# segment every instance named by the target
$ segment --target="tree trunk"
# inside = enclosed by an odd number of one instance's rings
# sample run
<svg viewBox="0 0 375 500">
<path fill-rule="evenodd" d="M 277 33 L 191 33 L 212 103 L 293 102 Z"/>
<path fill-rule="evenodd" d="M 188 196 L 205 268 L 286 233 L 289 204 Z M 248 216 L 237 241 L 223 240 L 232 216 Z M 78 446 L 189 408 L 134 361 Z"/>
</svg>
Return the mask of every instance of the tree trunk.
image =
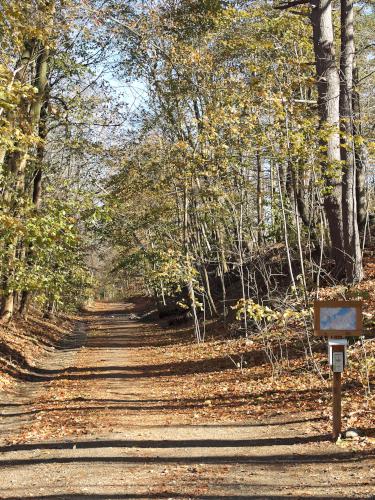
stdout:
<svg viewBox="0 0 375 500">
<path fill-rule="evenodd" d="M 38 146 L 37 151 L 36 166 L 34 176 L 33 190 L 32 197 L 36 213 L 40 210 L 42 199 L 42 173 L 45 150 L 45 141 L 47 134 L 46 120 L 47 118 L 47 104 L 46 102 L 41 111 L 41 115 L 39 127 L 39 136 L 42 142 Z M 19 312 L 21 316 L 26 317 L 31 300 L 32 291 L 28 290 L 22 290 Z M 26 258 L 28 267 L 32 266 L 34 258 L 34 250 L 31 244 L 26 250 Z"/>
<path fill-rule="evenodd" d="M 53 319 L 55 314 L 56 304 L 53 298 L 50 298 L 48 301 L 47 306 L 44 312 L 43 317 L 47 319 Z"/>
<path fill-rule="evenodd" d="M 262 178 L 263 174 L 262 163 L 259 151 L 258 150 L 256 154 L 257 172 L 257 226 L 258 244 L 260 247 L 263 243 L 264 239 L 263 229 L 262 229 L 264 222 L 263 197 L 263 180 Z"/>
<path fill-rule="evenodd" d="M 22 197 L 24 188 L 24 177 L 27 160 L 27 147 L 21 145 L 18 150 L 7 155 L 5 168 L 6 176 L 10 178 L 15 189 L 15 193 L 9 188 L 5 189 L 3 193 L 3 197 L 13 211 L 15 209 L 20 198 Z M 10 244 L 8 241 L 8 248 L 5 248 L 5 256 L 3 264 L 3 274 L 1 282 L 2 294 L 2 301 L 0 315 L 1 321 L 9 321 L 13 315 L 14 309 L 14 296 L 13 291 L 9 287 L 9 282 L 14 272 L 14 260 L 15 262 L 18 243 L 17 235 Z M 19 70 L 17 74 L 17 79 L 22 83 L 26 83 L 29 77 L 30 65 L 33 53 L 33 46 L 26 41 L 24 50 L 20 58 L 18 66 Z M 13 112 L 12 123 L 17 124 L 23 129 L 26 126 L 28 113 L 27 102 L 23 99 L 17 112 Z"/>
<path fill-rule="evenodd" d="M 203 262 L 203 257 L 202 259 L 202 263 L 201 270 L 203 277 L 205 285 L 205 290 L 212 316 L 218 317 L 219 316 L 214 300 L 212 296 L 210 283 L 208 273 L 206 267 Z"/>
<path fill-rule="evenodd" d="M 32 40 L 25 40 L 23 53 L 20 59 L 20 67 L 23 69 L 17 73 L 17 78 L 22 82 L 33 82 L 38 90 L 37 94 L 29 110 L 28 100 L 23 100 L 16 112 L 15 118 L 18 118 L 14 122 L 18 120 L 20 128 L 27 134 L 38 132 L 42 107 L 45 101 L 45 96 L 48 79 L 48 61 L 51 49 L 34 39 Z M 10 154 L 8 160 L 8 170 L 7 174 L 13 177 L 14 185 L 16 189 L 16 195 L 10 191 L 4 193 L 4 197 L 8 199 L 17 211 L 17 206 L 24 196 L 25 186 L 25 176 L 28 160 L 29 146 L 26 144 L 20 144 L 19 150 Z M 15 249 L 6 263 L 2 282 L 5 286 L 3 289 L 3 301 L 1 309 L 0 317 L 10 319 L 13 313 L 14 307 L 14 301 L 11 297 L 13 294 L 12 290 L 8 290 L 7 285 L 10 277 L 14 271 L 13 262 L 15 255 Z M 51 35 L 54 22 L 55 8 L 55 0 L 47 1 L 42 8 L 46 16 L 45 19 L 49 29 L 48 31 Z M 18 236 L 9 247 L 16 249 L 18 241 Z M 37 53 L 37 57 L 34 66 L 33 59 Z"/>
<path fill-rule="evenodd" d="M 332 251 L 336 266 L 336 277 L 343 278 L 345 269 L 343 229 L 342 200 L 342 175 L 340 149 L 339 118 L 339 107 L 340 79 L 336 61 L 334 45 L 334 36 L 332 20 L 332 0 L 311 0 L 312 7 L 311 18 L 313 29 L 313 38 L 317 77 L 318 99 L 318 107 L 320 119 L 320 129 L 322 146 L 327 150 L 321 162 L 325 185 L 324 205 L 329 227 Z"/>
<path fill-rule="evenodd" d="M 38 132 L 42 139 L 45 139 L 46 133 L 45 123 L 46 117 L 42 112 L 46 113 L 45 101 L 46 96 L 49 50 L 50 49 L 39 47 L 40 52 L 36 62 L 36 71 L 34 79 L 34 84 L 38 89 L 38 93 L 30 109 L 28 114 L 24 108 L 21 113 L 26 115 L 22 117 L 25 122 L 29 119 L 32 133 Z M 28 160 L 28 147 L 26 146 L 15 152 L 9 156 L 8 170 L 9 174 L 13 176 L 16 190 L 16 197 L 13 201 L 16 206 L 24 194 L 25 186 L 25 176 Z M 44 146 L 42 144 L 38 146 L 37 156 L 39 162 L 35 176 L 33 198 L 36 208 L 40 205 L 41 193 L 41 163 L 44 153 Z M 14 308 L 14 302 L 11 297 L 13 291 L 9 290 L 4 295 L 1 317 L 8 319 L 12 316 Z M 6 271 L 9 277 L 13 272 L 11 263 L 16 257 L 15 253 L 11 255 Z M 25 315 L 25 308 L 29 302 L 27 297 L 21 298 L 21 313 Z M 35 47 L 28 52 L 30 61 Z M 17 248 L 17 241 L 15 240 L 12 245 L 13 248 Z M 25 251 L 25 257 L 29 258 L 30 251 Z M 28 64 L 27 63 L 25 53 L 23 57 L 24 64 Z M 13 198 L 15 195 L 9 192 L 8 197 Z"/>
<path fill-rule="evenodd" d="M 32 296 L 32 292 L 28 290 L 24 290 L 21 294 L 20 304 L 19 309 L 19 314 L 26 320 L 27 316 L 29 310 L 29 306 L 31 301 Z"/>
<path fill-rule="evenodd" d="M 357 210 L 358 228 L 361 234 L 364 231 L 366 223 L 367 213 L 366 182 L 366 173 L 368 170 L 368 161 L 369 161 L 367 148 L 362 138 L 362 131 L 360 97 L 357 87 L 359 78 L 358 73 L 358 69 L 355 65 L 355 61 L 354 60 L 353 81 L 352 101 L 353 111 L 353 130 L 355 154 L 356 174 L 356 188 Z"/>
<path fill-rule="evenodd" d="M 359 281 L 363 278 L 362 260 L 357 219 L 357 201 L 355 160 L 353 136 L 353 122 L 352 99 L 353 75 L 354 47 L 354 30 L 353 23 L 354 19 L 353 0 L 341 0 L 341 46 L 340 69 L 340 118 L 341 140 L 341 158 L 343 166 L 342 204 L 344 228 L 345 268 L 347 281 L 351 283 Z"/>
<path fill-rule="evenodd" d="M 3 297 L 2 302 L 1 313 L 1 317 L 0 322 L 4 323 L 10 321 L 13 315 L 14 307 L 14 297 L 13 292 L 7 292 Z"/>
</svg>

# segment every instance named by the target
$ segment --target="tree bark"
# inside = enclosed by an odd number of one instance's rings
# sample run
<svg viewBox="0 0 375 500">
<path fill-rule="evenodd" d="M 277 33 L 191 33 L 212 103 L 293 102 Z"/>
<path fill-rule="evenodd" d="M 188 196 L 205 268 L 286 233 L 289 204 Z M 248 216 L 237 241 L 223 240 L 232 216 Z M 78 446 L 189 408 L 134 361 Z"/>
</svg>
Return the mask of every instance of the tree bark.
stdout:
<svg viewBox="0 0 375 500">
<path fill-rule="evenodd" d="M 347 281 L 352 283 L 360 281 L 363 276 L 362 259 L 358 227 L 357 212 L 356 171 L 353 135 L 353 119 L 352 100 L 353 78 L 354 46 L 354 17 L 353 0 L 341 0 L 341 46 L 340 69 L 340 118 L 341 140 L 341 158 L 343 166 L 342 204 L 344 228 L 345 268 Z"/>
<path fill-rule="evenodd" d="M 41 114 L 46 97 L 46 91 L 48 80 L 48 69 L 49 49 L 44 47 L 38 47 L 39 53 L 36 64 L 34 83 L 38 89 L 38 93 L 28 113 L 24 102 L 22 106 L 20 112 L 25 127 L 29 127 L 31 132 L 40 134 L 43 129 L 45 134 L 45 123 L 40 130 L 41 120 Z M 16 199 L 14 194 L 9 193 L 4 195 L 14 199 L 12 203 L 16 206 L 20 199 L 23 197 L 25 188 L 25 176 L 28 160 L 28 147 L 26 146 L 13 153 L 9 157 L 8 170 L 8 174 L 13 176 L 16 190 Z M 15 253 L 18 242 L 16 238 L 11 245 L 14 250 L 9 259 L 6 268 L 6 275 L 3 279 L 3 302 L 1 310 L 1 316 L 2 320 L 8 320 L 12 317 L 14 309 L 13 290 L 7 290 L 8 278 L 13 272 L 12 263 L 17 255 Z M 26 43 L 26 48 L 22 57 L 24 66 L 29 66 L 32 57 L 36 49 L 34 45 Z M 33 197 L 36 198 L 37 203 L 40 204 L 41 184 L 36 188 L 34 182 L 34 190 Z M 28 302 L 27 297 L 21 298 L 21 311 L 24 315 Z M 36 172 L 36 178 L 41 180 L 41 170 L 40 173 Z M 42 153 L 39 145 L 38 150 L 38 156 Z M 28 250 L 25 255 L 29 254 Z"/>
<path fill-rule="evenodd" d="M 257 227 L 258 245 L 261 246 L 264 240 L 264 236 L 262 227 L 264 222 L 263 197 L 263 175 L 262 162 L 259 151 L 256 152 L 257 174 Z"/>
<path fill-rule="evenodd" d="M 47 129 L 46 125 L 47 115 L 47 104 L 46 102 L 42 108 L 39 126 L 39 137 L 42 142 L 38 144 L 35 170 L 34 175 L 33 189 L 32 198 L 36 213 L 40 211 L 42 200 L 42 184 L 43 164 L 45 152 L 45 142 L 47 135 Z M 22 290 L 19 312 L 22 317 L 26 317 L 28 312 L 32 294 L 31 290 Z M 30 243 L 30 246 L 26 249 L 26 253 L 25 257 L 29 268 L 33 265 L 35 251 Z"/>
<path fill-rule="evenodd" d="M 312 7 L 311 18 L 313 29 L 313 37 L 317 77 L 318 99 L 318 107 L 320 118 L 320 128 L 322 145 L 326 151 L 321 161 L 322 168 L 325 184 L 324 206 L 328 222 L 333 257 L 336 265 L 335 275 L 339 278 L 343 278 L 345 270 L 342 203 L 342 175 L 340 149 L 339 118 L 339 108 L 340 80 L 336 60 L 334 44 L 334 35 L 332 19 L 332 0 L 311 0 Z"/>
<path fill-rule="evenodd" d="M 368 170 L 368 164 L 369 160 L 367 148 L 362 138 L 361 108 L 359 91 L 357 87 L 359 78 L 358 73 L 358 69 L 355 64 L 355 60 L 354 59 L 353 80 L 352 100 L 353 112 L 353 131 L 355 154 L 356 176 L 356 190 L 358 227 L 360 234 L 364 231 L 366 223 L 367 213 L 366 182 L 366 173 Z"/>
<path fill-rule="evenodd" d="M 7 155 L 6 159 L 5 172 L 6 176 L 10 178 L 15 189 L 15 193 L 10 189 L 5 189 L 3 195 L 4 200 L 9 203 L 11 210 L 14 210 L 18 202 L 18 198 L 22 197 L 24 189 L 24 178 L 27 161 L 27 147 L 20 145 L 19 149 Z M 4 270 L 1 282 L 2 294 L 2 301 L 0 313 L 1 322 L 5 322 L 10 320 L 14 311 L 14 295 L 13 291 L 9 286 L 10 279 L 14 272 L 14 260 L 15 262 L 18 243 L 18 237 L 15 237 L 5 250 L 5 257 L 3 266 Z M 34 45 L 26 41 L 18 66 L 17 78 L 21 83 L 26 83 L 30 77 L 30 68 L 34 50 Z M 19 109 L 13 113 L 12 123 L 19 126 L 27 134 L 28 108 L 26 100 L 22 99 Z"/>
</svg>

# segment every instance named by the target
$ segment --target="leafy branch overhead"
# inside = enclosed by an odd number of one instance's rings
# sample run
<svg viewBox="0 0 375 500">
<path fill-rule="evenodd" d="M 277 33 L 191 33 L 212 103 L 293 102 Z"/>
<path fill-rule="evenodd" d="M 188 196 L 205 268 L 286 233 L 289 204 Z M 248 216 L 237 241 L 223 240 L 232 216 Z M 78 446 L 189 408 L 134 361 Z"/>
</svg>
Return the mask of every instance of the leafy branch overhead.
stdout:
<svg viewBox="0 0 375 500">
<path fill-rule="evenodd" d="M 37 1 L 30 4 L 1 0 L 2 59 L 0 65 L 2 236 L 1 251 L 2 317 L 9 320 L 17 307 L 23 314 L 33 300 L 53 309 L 86 300 L 87 296 L 121 295 L 132 282 L 154 297 L 160 309 L 182 303 L 194 321 L 197 337 L 207 317 L 229 317 L 237 301 L 252 301 L 260 307 L 281 310 L 285 300 L 295 300 L 302 311 L 323 286 L 341 282 L 348 286 L 363 279 L 363 255 L 371 239 L 373 219 L 373 189 L 370 168 L 373 155 L 373 43 L 374 13 L 371 4 L 341 0 L 339 18 L 338 3 L 324 0 L 277 2 L 157 2 Z M 239 321 L 249 335 L 251 311 L 244 308 Z"/>
</svg>

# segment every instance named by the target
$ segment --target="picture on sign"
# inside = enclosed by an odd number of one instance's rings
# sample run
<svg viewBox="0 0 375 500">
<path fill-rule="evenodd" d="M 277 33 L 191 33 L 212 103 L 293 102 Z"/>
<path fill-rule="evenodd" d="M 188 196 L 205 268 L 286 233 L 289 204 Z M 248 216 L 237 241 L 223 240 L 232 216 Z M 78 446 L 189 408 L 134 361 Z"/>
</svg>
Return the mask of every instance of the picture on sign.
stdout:
<svg viewBox="0 0 375 500">
<path fill-rule="evenodd" d="M 356 308 L 352 307 L 322 307 L 320 310 L 320 330 L 356 330 L 357 326 L 357 312 Z"/>
<path fill-rule="evenodd" d="M 355 336 L 362 335 L 362 303 L 359 301 L 316 301 L 314 304 L 314 327 L 315 335 L 322 336 Z"/>
</svg>

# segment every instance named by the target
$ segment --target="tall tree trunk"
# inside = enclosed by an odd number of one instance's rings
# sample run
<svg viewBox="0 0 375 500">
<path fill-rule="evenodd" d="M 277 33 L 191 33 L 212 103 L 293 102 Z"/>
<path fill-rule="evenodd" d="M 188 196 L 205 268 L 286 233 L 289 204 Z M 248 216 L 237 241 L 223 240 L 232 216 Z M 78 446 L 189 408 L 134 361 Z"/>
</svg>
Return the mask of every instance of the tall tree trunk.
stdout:
<svg viewBox="0 0 375 500">
<path fill-rule="evenodd" d="M 306 228 L 309 228 L 310 222 L 305 201 L 305 195 L 303 187 L 301 186 L 300 173 L 299 168 L 301 167 L 297 164 L 295 169 L 293 169 L 293 181 L 295 202 L 298 209 L 298 214 Z"/>
<path fill-rule="evenodd" d="M 353 0 L 341 0 L 341 46 L 340 69 L 340 118 L 341 140 L 341 158 L 343 166 L 342 203 L 343 210 L 344 232 L 345 264 L 347 282 L 356 282 L 361 280 L 363 276 L 362 261 L 357 218 L 357 201 L 355 159 L 353 136 L 353 122 L 352 99 L 353 75 L 354 47 L 354 19 Z"/>
<path fill-rule="evenodd" d="M 366 173 L 368 170 L 368 162 L 369 160 L 367 148 L 362 138 L 362 123 L 360 97 L 359 92 L 357 87 L 359 79 L 358 70 L 354 59 L 353 80 L 352 100 L 353 112 L 353 130 L 355 154 L 356 174 L 356 188 L 357 210 L 358 228 L 361 234 L 364 231 L 366 222 L 367 212 L 366 185 Z"/>
<path fill-rule="evenodd" d="M 334 43 L 334 34 L 332 20 L 332 0 L 311 0 L 312 7 L 311 18 L 313 29 L 313 37 L 317 77 L 318 99 L 318 107 L 320 119 L 320 131 L 322 135 L 321 140 L 326 152 L 321 160 L 326 189 L 324 200 L 325 210 L 328 222 L 333 256 L 336 266 L 336 277 L 343 278 L 345 269 L 342 203 L 342 175 L 340 149 L 339 118 L 339 105 L 340 83 L 339 73 L 336 62 Z"/>
<path fill-rule="evenodd" d="M 17 150 L 7 155 L 5 168 L 6 174 L 13 186 L 14 190 L 8 188 L 4 190 L 3 197 L 9 204 L 10 209 L 15 212 L 18 204 L 23 195 L 25 181 L 24 178 L 27 161 L 27 154 L 28 150 L 27 146 L 20 144 Z M 13 315 L 14 309 L 14 292 L 9 285 L 14 273 L 14 263 L 16 259 L 16 255 L 18 243 L 18 237 L 16 236 L 13 241 L 9 242 L 4 252 L 5 256 L 3 263 L 3 273 L 1 281 L 2 295 L 2 301 L 0 313 L 0 318 L 2 322 L 9 321 Z M 30 80 L 30 68 L 35 46 L 26 41 L 24 50 L 20 58 L 18 66 L 17 79 L 24 84 Z M 13 114 L 12 123 L 17 124 L 26 134 L 28 125 L 28 106 L 27 101 L 23 98 L 19 108 Z"/>
<path fill-rule="evenodd" d="M 261 246 L 264 240 L 263 228 L 264 220 L 263 197 L 263 175 L 262 162 L 259 151 L 256 152 L 257 174 L 257 227 L 258 245 Z"/>
<path fill-rule="evenodd" d="M 205 291 L 209 305 L 212 315 L 216 317 L 219 316 L 216 306 L 216 305 L 212 296 L 210 283 L 209 278 L 209 277 L 206 266 L 203 262 L 203 256 L 202 258 L 201 273 L 205 287 Z"/>
<path fill-rule="evenodd" d="M 40 51 L 36 61 L 34 84 L 38 88 L 38 93 L 33 102 L 28 113 L 24 104 L 21 110 L 22 119 L 26 128 L 27 122 L 31 132 L 40 134 L 42 132 L 45 136 L 45 123 L 40 129 L 41 114 L 46 97 L 46 91 L 48 79 L 48 69 L 49 49 L 44 47 L 36 47 L 26 43 L 27 47 L 23 56 L 24 64 L 29 65 L 35 49 Z M 16 195 L 9 193 L 9 197 L 14 198 L 12 203 L 15 208 L 24 195 L 25 185 L 25 176 L 28 160 L 28 146 L 23 146 L 20 150 L 13 153 L 9 157 L 8 169 L 9 175 L 13 176 L 16 190 Z M 8 288 L 9 278 L 13 272 L 12 264 L 16 257 L 15 253 L 18 243 L 17 238 L 11 245 L 14 250 L 9 259 L 6 271 L 7 276 L 3 278 L 4 289 L 3 298 L 3 304 L 1 310 L 1 318 L 4 320 L 9 320 L 13 314 L 14 308 L 14 304 L 13 291 Z M 29 301 L 26 296 L 21 299 L 21 310 L 24 313 Z M 39 195 L 36 193 L 41 187 L 36 187 L 34 182 L 34 191 L 33 195 L 36 199 L 37 203 L 40 204 Z M 41 173 L 36 172 L 36 178 L 41 180 Z M 38 156 L 42 153 L 39 145 L 38 152 Z M 29 256 L 29 250 L 24 254 Z M 28 59 L 25 57 L 28 53 Z"/>
<path fill-rule="evenodd" d="M 41 118 L 39 128 L 39 137 L 42 142 L 38 144 L 33 186 L 32 200 L 35 207 L 35 213 L 40 211 L 42 199 L 42 182 L 43 164 L 45 152 L 45 141 L 47 134 L 46 120 L 47 118 L 47 104 L 45 104 L 42 109 L 41 114 Z M 27 316 L 32 294 L 31 290 L 22 290 L 19 311 L 19 312 L 23 318 Z M 32 267 L 35 255 L 35 250 L 31 244 L 26 250 L 25 260 L 26 259 L 28 268 Z"/>
<path fill-rule="evenodd" d="M 30 108 L 26 100 L 22 101 L 19 109 L 17 109 L 15 114 L 16 122 L 19 121 L 20 127 L 27 135 L 38 133 L 41 111 L 45 98 L 45 92 L 47 83 L 48 63 L 50 52 L 48 45 L 34 39 L 25 41 L 23 54 L 20 59 L 20 63 L 21 71 L 17 71 L 17 79 L 23 82 L 33 82 L 38 89 L 38 92 Z M 12 193 L 4 193 L 10 198 L 14 198 L 15 209 L 24 195 L 25 179 L 25 174 L 27 166 L 29 149 L 28 145 L 21 144 L 19 150 L 9 155 L 9 167 L 8 174 L 14 177 L 16 192 L 16 199 Z M 3 290 L 3 302 L 0 314 L 1 319 L 10 319 L 13 313 L 14 307 L 13 292 L 7 285 L 10 277 L 14 272 L 12 258 L 11 255 L 2 278 Z M 46 33 L 51 37 L 54 24 L 55 10 L 55 0 L 46 0 L 43 5 L 37 6 L 43 14 L 47 29 Z M 17 248 L 17 240 L 16 238 L 11 247 Z M 37 56 L 34 67 L 33 61 L 36 54 Z"/>
</svg>

